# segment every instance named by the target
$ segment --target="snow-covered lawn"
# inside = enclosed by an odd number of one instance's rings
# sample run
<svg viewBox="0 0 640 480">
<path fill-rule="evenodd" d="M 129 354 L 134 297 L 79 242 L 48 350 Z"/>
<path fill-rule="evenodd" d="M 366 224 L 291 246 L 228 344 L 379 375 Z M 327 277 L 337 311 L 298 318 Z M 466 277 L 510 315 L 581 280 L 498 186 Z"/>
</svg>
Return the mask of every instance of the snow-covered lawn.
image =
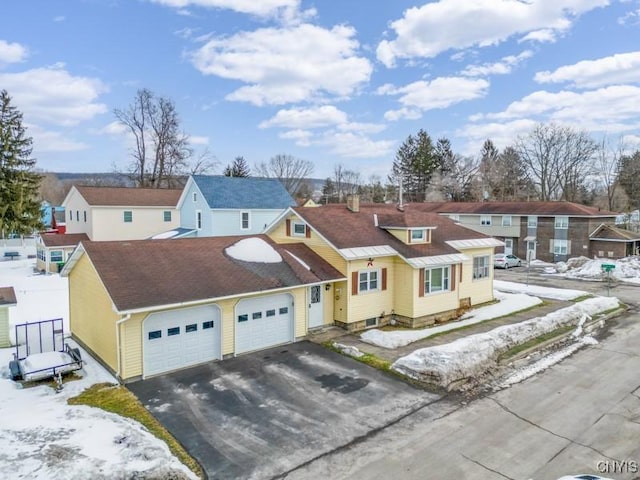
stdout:
<svg viewBox="0 0 640 480">
<path fill-rule="evenodd" d="M 360 339 L 367 343 L 390 349 L 398 348 L 428 337 L 444 332 L 468 326 L 491 319 L 500 317 L 538 305 L 542 303 L 541 299 L 522 293 L 505 293 L 498 291 L 494 291 L 494 295 L 498 303 L 475 309 L 462 316 L 461 320 L 437 326 L 414 330 L 383 331 L 378 329 L 369 330 L 361 334 Z"/>
<path fill-rule="evenodd" d="M 487 332 L 466 337 L 447 344 L 417 350 L 393 363 L 393 369 L 410 377 L 447 387 L 458 381 L 480 375 L 496 364 L 499 355 L 513 347 L 565 326 L 578 324 L 585 315 L 590 316 L 618 307 L 620 302 L 615 297 L 595 297 L 540 317 L 515 324 L 502 326 Z"/>
<path fill-rule="evenodd" d="M 116 383 L 112 376 L 83 351 L 84 368 L 78 372 L 83 377 L 79 380 L 67 382 L 60 393 L 47 386 L 24 388 L 9 379 L 8 365 L 15 349 L 0 349 L 0 457 L 0 468 L 4 478 L 50 479 L 55 478 L 81 479 L 148 478 L 197 478 L 172 455 L 165 443 L 151 434 L 137 422 L 99 409 L 85 406 L 69 406 L 66 399 L 77 395 L 93 384 L 105 382 Z M 12 324 L 62 317 L 68 334 L 67 280 L 56 275 L 33 275 L 34 259 L 11 261 L 0 261 L 0 286 L 14 286 L 19 304 L 11 312 Z"/>
</svg>

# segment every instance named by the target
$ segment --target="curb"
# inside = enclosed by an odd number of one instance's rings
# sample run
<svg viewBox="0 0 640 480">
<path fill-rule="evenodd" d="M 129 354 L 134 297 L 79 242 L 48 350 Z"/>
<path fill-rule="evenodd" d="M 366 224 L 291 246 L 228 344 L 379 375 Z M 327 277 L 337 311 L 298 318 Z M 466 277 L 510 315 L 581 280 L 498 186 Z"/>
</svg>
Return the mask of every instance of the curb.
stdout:
<svg viewBox="0 0 640 480">
<path fill-rule="evenodd" d="M 535 352 L 543 350 L 565 340 L 573 335 L 573 330 L 549 339 L 534 346 L 524 350 L 502 361 L 498 361 L 498 365 L 504 365 L 521 360 L 526 357 Z M 592 331 L 599 322 L 604 322 L 625 312 L 630 308 L 625 305 L 613 311 L 583 324 L 583 331 Z"/>
</svg>

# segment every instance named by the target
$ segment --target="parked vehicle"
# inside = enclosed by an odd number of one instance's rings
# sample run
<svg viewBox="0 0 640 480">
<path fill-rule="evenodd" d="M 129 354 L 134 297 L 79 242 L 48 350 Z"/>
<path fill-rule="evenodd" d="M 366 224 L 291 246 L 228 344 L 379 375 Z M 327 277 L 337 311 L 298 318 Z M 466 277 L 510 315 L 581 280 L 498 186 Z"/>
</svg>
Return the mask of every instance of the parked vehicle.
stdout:
<svg viewBox="0 0 640 480">
<path fill-rule="evenodd" d="M 522 265 L 522 260 L 515 256 L 516 255 L 510 254 L 499 253 L 494 255 L 494 268 L 502 268 L 507 269 L 511 267 L 518 267 Z"/>
</svg>

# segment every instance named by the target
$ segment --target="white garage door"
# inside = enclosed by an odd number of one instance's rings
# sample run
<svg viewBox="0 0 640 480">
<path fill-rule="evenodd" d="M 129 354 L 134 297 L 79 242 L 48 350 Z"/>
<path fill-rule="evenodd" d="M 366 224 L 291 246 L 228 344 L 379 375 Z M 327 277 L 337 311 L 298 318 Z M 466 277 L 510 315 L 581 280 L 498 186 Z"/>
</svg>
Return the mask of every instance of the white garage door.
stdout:
<svg viewBox="0 0 640 480">
<path fill-rule="evenodd" d="M 281 294 L 240 300 L 236 308 L 236 330 L 235 334 L 236 342 L 235 350 L 236 354 L 265 348 L 294 341 L 294 314 L 292 297 L 288 294 Z"/>
<path fill-rule="evenodd" d="M 217 306 L 203 306 L 150 314 L 143 322 L 143 366 L 144 376 L 154 375 L 213 360 L 221 359 L 221 344 L 220 335 L 221 329 L 220 312 Z"/>
</svg>

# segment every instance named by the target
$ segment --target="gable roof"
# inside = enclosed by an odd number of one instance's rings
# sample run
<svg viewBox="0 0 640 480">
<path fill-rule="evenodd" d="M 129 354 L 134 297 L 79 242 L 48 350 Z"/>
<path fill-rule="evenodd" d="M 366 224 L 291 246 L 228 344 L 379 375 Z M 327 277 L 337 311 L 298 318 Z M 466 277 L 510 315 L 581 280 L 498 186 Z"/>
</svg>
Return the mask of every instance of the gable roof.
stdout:
<svg viewBox="0 0 640 480">
<path fill-rule="evenodd" d="M 503 202 L 487 201 L 489 202 L 436 202 L 414 203 L 408 205 L 410 208 L 425 212 L 436 212 L 442 214 L 484 214 L 509 215 L 554 216 L 558 215 L 565 216 L 590 217 L 616 217 L 618 213 L 602 210 L 598 208 L 565 201 L 537 201 L 527 202 L 523 201 Z"/>
<path fill-rule="evenodd" d="M 82 196 L 89 205 L 94 206 L 117 206 L 140 207 L 150 206 L 155 207 L 168 207 L 175 208 L 182 192 L 180 189 L 143 188 L 113 187 L 73 186 Z"/>
<path fill-rule="evenodd" d="M 230 297 L 309 284 L 321 283 L 345 278 L 341 274 L 304 245 L 278 245 L 265 235 L 241 236 L 188 238 L 183 239 L 92 242 L 83 242 L 75 252 L 63 271 L 63 275 L 68 276 L 81 254 L 87 254 L 109 294 L 118 312 L 123 312 L 147 308 L 196 302 L 225 297 Z M 283 261 L 273 264 L 237 260 L 226 255 L 225 249 L 241 240 L 256 237 L 262 239 L 279 253 Z"/>
<path fill-rule="evenodd" d="M 612 225 L 604 224 L 600 224 L 594 232 L 589 235 L 590 240 L 601 240 L 623 242 L 629 242 L 640 241 L 640 233 L 638 233 L 620 228 Z"/>
<path fill-rule="evenodd" d="M 78 245 L 80 242 L 89 240 L 89 237 L 84 233 L 80 233 L 76 234 L 44 234 L 40 235 L 41 240 L 43 244 L 47 247 L 69 247 Z"/>
<path fill-rule="evenodd" d="M 207 203 L 211 209 L 284 209 L 297 204 L 287 191 L 279 180 L 274 178 L 239 177 L 195 175 L 191 177 L 202 193 Z"/>
<path fill-rule="evenodd" d="M 14 289 L 13 287 L 0 287 L 0 306 L 6 307 L 7 306 L 13 306 L 17 304 L 17 301 Z"/>
<path fill-rule="evenodd" d="M 417 211 L 399 212 L 394 205 L 376 204 L 361 204 L 358 212 L 353 212 L 347 209 L 343 203 L 312 208 L 296 207 L 294 212 L 335 247 L 348 256 L 391 255 L 398 253 L 408 259 L 428 257 L 458 255 L 460 251 L 449 243 L 464 240 L 471 242 L 466 247 L 481 246 L 496 246 L 502 244 L 486 235 L 461 226 L 449 219 L 436 214 Z M 410 227 L 422 227 L 431 228 L 431 243 L 406 244 L 387 231 L 380 223 L 380 219 L 387 220 L 399 228 Z"/>
</svg>

